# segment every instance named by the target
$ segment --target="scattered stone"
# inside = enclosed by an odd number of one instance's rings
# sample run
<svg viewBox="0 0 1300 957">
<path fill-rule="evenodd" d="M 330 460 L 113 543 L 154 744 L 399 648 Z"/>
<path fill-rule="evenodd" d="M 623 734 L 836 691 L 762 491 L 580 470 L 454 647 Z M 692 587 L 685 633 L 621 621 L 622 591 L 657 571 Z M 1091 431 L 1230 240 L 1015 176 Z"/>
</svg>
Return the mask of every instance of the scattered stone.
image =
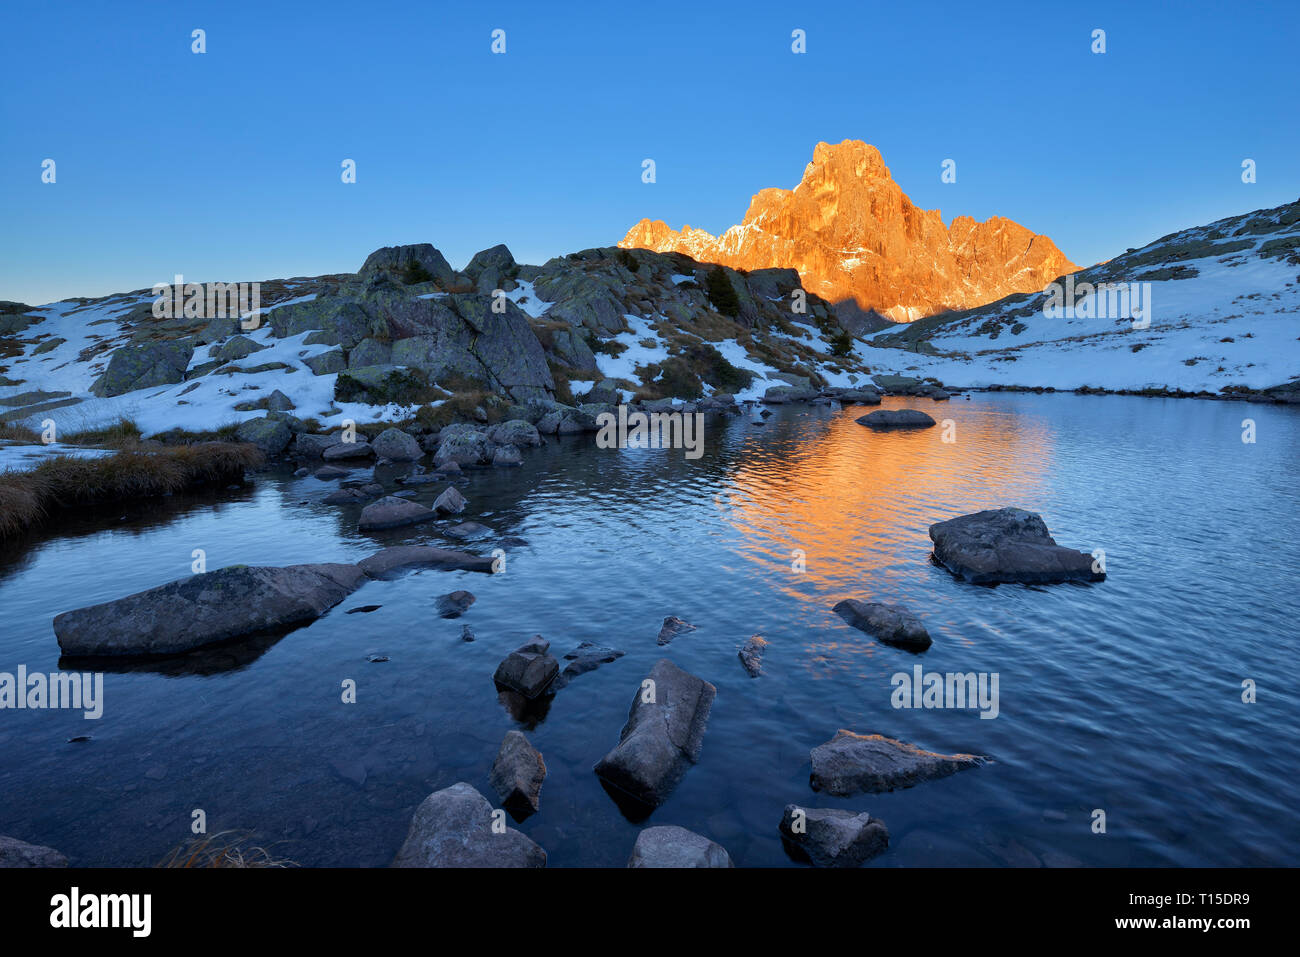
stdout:
<svg viewBox="0 0 1300 957">
<path fill-rule="evenodd" d="M 281 391 L 276 389 L 266 398 L 266 410 L 273 412 L 286 412 L 295 409 L 295 405 L 289 397 Z"/>
<path fill-rule="evenodd" d="M 302 564 L 285 567 L 233 566 L 192 576 L 119 599 L 63 613 L 54 618 L 53 626 L 63 655 L 74 656 L 166 655 L 182 653 L 203 646 L 271 630 L 285 629 L 312 621 L 343 600 L 365 580 L 357 566 L 342 564 Z"/>
<path fill-rule="evenodd" d="M 465 590 L 458 590 L 446 595 L 440 596 L 437 600 L 437 607 L 440 618 L 453 619 L 459 617 L 476 601 L 476 597 L 470 592 Z"/>
<path fill-rule="evenodd" d="M 366 657 L 366 661 L 373 663 L 380 663 L 387 662 L 390 660 L 388 656 L 380 654 L 371 654 Z"/>
<path fill-rule="evenodd" d="M 549 654 L 549 642 L 538 635 L 532 640 L 511 653 L 500 663 L 494 675 L 494 681 L 500 686 L 515 692 L 530 700 L 534 699 L 547 690 L 559 672 L 559 665 L 555 658 Z"/>
<path fill-rule="evenodd" d="M 756 677 L 761 674 L 762 666 L 762 655 L 768 642 L 759 635 L 753 635 L 747 639 L 738 653 L 739 659 L 751 677 Z"/>
<path fill-rule="evenodd" d="M 653 826 L 640 831 L 628 862 L 628 868 L 729 868 L 734 866 L 730 856 L 723 847 L 707 838 L 678 826 Z"/>
<path fill-rule="evenodd" d="M 859 424 L 876 429 L 896 429 L 927 428 L 936 425 L 936 421 L 924 412 L 912 409 L 893 409 L 889 410 L 878 410 L 861 417 L 856 420 Z"/>
<path fill-rule="evenodd" d="M 454 487 L 450 486 L 434 500 L 433 510 L 440 514 L 457 514 L 464 511 L 467 501 L 461 493 Z"/>
<path fill-rule="evenodd" d="M 0 834 L 0 868 L 62 868 L 68 865 L 67 858 L 55 849 L 45 846 L 31 844 Z"/>
<path fill-rule="evenodd" d="M 379 609 L 383 606 L 380 605 L 363 605 L 346 611 L 345 614 L 370 613 Z"/>
<path fill-rule="evenodd" d="M 849 624 L 871 635 L 882 642 L 917 651 L 926 650 L 932 642 L 928 632 L 917 617 L 905 606 L 879 603 L 868 603 L 853 599 L 846 599 L 836 604 L 833 610 Z"/>
<path fill-rule="evenodd" d="M 507 731 L 490 773 L 489 780 L 503 807 L 510 811 L 519 820 L 539 810 L 540 791 L 547 772 L 542 754 L 532 747 L 523 733 L 516 730 Z"/>
<path fill-rule="evenodd" d="M 322 466 L 312 473 L 314 477 L 320 480 L 331 480 L 337 478 L 343 478 L 350 474 L 350 469 L 337 466 Z"/>
<path fill-rule="evenodd" d="M 678 636 L 696 630 L 697 626 L 689 623 L 675 616 L 668 616 L 664 620 L 657 638 L 658 645 L 663 646 L 668 644 Z"/>
<path fill-rule="evenodd" d="M 546 852 L 519 831 L 508 827 L 501 833 L 494 833 L 492 804 L 468 783 L 460 782 L 428 796 L 415 811 L 406 840 L 393 861 L 393 867 L 460 868 L 506 867 L 545 867 Z"/>
<path fill-rule="evenodd" d="M 482 557 L 463 552 L 433 546 L 405 545 L 386 548 L 357 563 L 357 568 L 370 578 L 396 578 L 396 572 L 414 567 L 435 567 L 492 573 L 495 559 L 489 556 Z"/>
<path fill-rule="evenodd" d="M 975 513 L 931 525 L 929 533 L 934 545 L 934 558 L 956 576 L 975 584 L 1021 583 L 1054 583 L 1068 581 L 1103 581 L 1106 573 L 1095 569 L 1091 554 L 1058 546 L 1040 515 L 1017 508 L 1004 508 Z"/>
<path fill-rule="evenodd" d="M 428 507 L 393 496 L 387 496 L 363 508 L 360 518 L 360 528 L 362 531 L 384 529 L 405 526 L 433 519 L 437 514 Z"/>
<path fill-rule="evenodd" d="M 299 478 L 305 477 L 310 474 L 309 469 L 302 467 L 294 470 L 294 477 Z"/>
<path fill-rule="evenodd" d="M 983 765 L 987 757 L 970 754 L 944 754 L 925 751 L 914 745 L 879 735 L 863 735 L 841 729 L 831 740 L 812 749 L 810 785 L 813 789 L 841 797 L 848 797 L 862 792 L 877 793 L 907 787 Z"/>
<path fill-rule="evenodd" d="M 324 451 L 339 443 L 338 437 L 331 435 L 318 435 L 306 432 L 300 432 L 295 436 L 292 449 L 292 453 L 296 456 L 304 458 L 320 458 Z"/>
<path fill-rule="evenodd" d="M 826 809 L 804 808 L 792 804 L 786 806 L 779 829 L 786 847 L 794 856 L 804 858 L 817 867 L 854 868 L 887 849 L 889 841 L 888 830 L 883 822 L 866 812 L 854 812 L 842 809 Z"/>
<path fill-rule="evenodd" d="M 477 636 L 469 625 L 465 625 L 462 627 L 461 640 L 465 642 L 473 642 Z"/>
<path fill-rule="evenodd" d="M 619 744 L 596 764 L 595 772 L 603 781 L 645 808 L 654 808 L 663 803 L 691 766 L 698 761 L 705 729 L 716 691 L 715 686 L 683 670 L 667 659 L 660 659 L 653 667 L 647 680 L 635 693 L 628 720 L 621 733 Z"/>
</svg>

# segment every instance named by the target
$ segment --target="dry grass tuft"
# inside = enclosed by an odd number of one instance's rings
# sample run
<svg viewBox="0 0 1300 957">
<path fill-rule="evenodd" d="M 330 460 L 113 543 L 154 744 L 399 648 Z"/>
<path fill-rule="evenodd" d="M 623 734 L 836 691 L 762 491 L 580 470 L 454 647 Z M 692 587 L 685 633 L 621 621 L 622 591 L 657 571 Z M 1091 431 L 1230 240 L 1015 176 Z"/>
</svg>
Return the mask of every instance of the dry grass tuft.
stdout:
<svg viewBox="0 0 1300 957">
<path fill-rule="evenodd" d="M 264 462 L 264 455 L 253 445 L 227 443 L 207 443 L 148 451 L 127 449 L 99 458 L 54 457 L 29 470 L 0 473 L 0 537 L 14 535 L 38 524 L 58 509 L 112 503 L 162 495 L 201 485 L 241 481 L 246 469 L 258 467 Z"/>
<path fill-rule="evenodd" d="M 296 861 L 274 856 L 269 848 L 249 843 L 253 837 L 252 833 L 231 830 L 200 837 L 175 848 L 158 866 L 164 868 L 282 868 L 299 866 Z"/>
</svg>

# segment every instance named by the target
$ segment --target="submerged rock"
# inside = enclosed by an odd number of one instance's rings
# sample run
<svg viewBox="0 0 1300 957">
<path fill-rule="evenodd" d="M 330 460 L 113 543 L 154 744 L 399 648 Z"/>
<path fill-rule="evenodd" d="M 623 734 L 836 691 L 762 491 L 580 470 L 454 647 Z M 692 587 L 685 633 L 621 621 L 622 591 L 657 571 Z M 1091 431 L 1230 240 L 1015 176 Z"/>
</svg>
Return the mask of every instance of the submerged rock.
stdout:
<svg viewBox="0 0 1300 957">
<path fill-rule="evenodd" d="M 440 596 L 437 600 L 437 607 L 440 617 L 448 619 L 459 618 L 476 601 L 476 597 L 470 592 L 465 590 L 458 590 L 446 595 Z"/>
<path fill-rule="evenodd" d="M 932 644 L 930 636 L 918 618 L 906 606 L 864 602 L 854 599 L 845 599 L 835 605 L 833 610 L 851 625 L 886 643 L 900 646 L 912 650 L 924 650 Z"/>
<path fill-rule="evenodd" d="M 0 834 L 0 868 L 60 868 L 67 867 L 68 862 L 66 857 L 55 849 L 45 846 L 31 844 Z"/>
<path fill-rule="evenodd" d="M 547 771 L 542 755 L 528 741 L 522 732 L 511 730 L 506 734 L 490 772 L 489 779 L 502 805 L 519 819 L 539 810 L 540 793 Z"/>
<path fill-rule="evenodd" d="M 715 686 L 683 670 L 667 659 L 660 659 L 635 694 L 628 720 L 621 733 L 619 744 L 596 764 L 595 771 L 604 782 L 648 808 L 657 807 L 669 796 L 691 765 L 698 761 L 704 733 L 716 691 Z"/>
<path fill-rule="evenodd" d="M 537 697 L 547 690 L 559 672 L 558 661 L 549 654 L 549 642 L 537 635 L 534 639 L 512 652 L 500 663 L 494 674 L 494 680 L 497 685 L 517 693 L 530 700 Z"/>
<path fill-rule="evenodd" d="M 876 429 L 913 428 L 928 428 L 937 424 L 935 420 L 927 414 L 918 410 L 910 409 L 893 409 L 889 410 L 877 410 L 855 420 L 860 424 Z"/>
<path fill-rule="evenodd" d="M 357 567 L 369 578 L 387 578 L 396 577 L 396 572 L 415 567 L 436 567 L 492 573 L 495 560 L 489 556 L 477 556 L 469 553 L 432 546 L 406 545 L 386 548 L 357 563 Z"/>
<path fill-rule="evenodd" d="M 810 783 L 813 789 L 841 797 L 862 793 L 878 793 L 911 786 L 983 765 L 987 757 L 970 754 L 942 754 L 923 750 L 914 745 L 879 735 L 863 735 L 841 729 L 831 740 L 812 749 Z"/>
<path fill-rule="evenodd" d="M 435 511 L 425 506 L 394 496 L 387 496 L 365 507 L 360 514 L 360 530 L 377 530 L 405 526 L 433 519 L 436 515 Z"/>
<path fill-rule="evenodd" d="M 552 687 L 557 692 L 574 678 L 597 668 L 600 664 L 613 662 L 624 655 L 623 651 L 583 641 L 574 650 L 564 654 L 564 659 L 569 662 L 555 681 Z"/>
<path fill-rule="evenodd" d="M 975 584 L 1021 583 L 1052 583 L 1068 581 L 1100 581 L 1105 579 L 1105 572 L 1095 568 L 1091 554 L 1057 545 L 1040 515 L 1017 508 L 1003 508 L 970 514 L 929 526 L 929 534 L 934 544 L 934 558 L 956 576 Z"/>
<path fill-rule="evenodd" d="M 696 629 L 698 627 L 675 616 L 668 616 L 664 620 L 656 642 L 661 646 L 669 644 L 675 638 Z"/>
<path fill-rule="evenodd" d="M 473 521 L 458 524 L 446 529 L 446 535 L 461 539 L 476 539 L 492 534 L 493 530 L 489 527 Z"/>
<path fill-rule="evenodd" d="M 729 868 L 734 866 L 730 856 L 722 846 L 681 826 L 651 826 L 640 831 L 627 864 L 628 868 Z"/>
<path fill-rule="evenodd" d="M 517 830 L 507 827 L 500 833 L 494 832 L 492 804 L 468 783 L 460 782 L 428 796 L 415 810 L 406 839 L 392 863 L 392 867 L 463 868 L 512 867 L 540 868 L 546 865 L 546 853 L 541 847 Z"/>
<path fill-rule="evenodd" d="M 763 652 L 768 642 L 759 635 L 753 635 L 746 640 L 738 653 L 738 657 L 744 667 L 751 677 L 758 677 L 761 673 Z"/>
<path fill-rule="evenodd" d="M 356 566 L 344 564 L 301 564 L 281 568 L 234 566 L 192 576 L 126 597 L 57 615 L 53 624 L 63 654 L 71 656 L 163 655 L 183 653 L 202 646 L 267 631 L 295 626 L 314 620 L 353 592 L 366 579 Z"/>
<path fill-rule="evenodd" d="M 788 852 L 797 857 L 805 858 L 816 867 L 855 868 L 888 848 L 889 834 L 885 824 L 868 813 L 837 809 L 803 808 L 792 804 L 786 806 L 779 829 Z"/>
</svg>

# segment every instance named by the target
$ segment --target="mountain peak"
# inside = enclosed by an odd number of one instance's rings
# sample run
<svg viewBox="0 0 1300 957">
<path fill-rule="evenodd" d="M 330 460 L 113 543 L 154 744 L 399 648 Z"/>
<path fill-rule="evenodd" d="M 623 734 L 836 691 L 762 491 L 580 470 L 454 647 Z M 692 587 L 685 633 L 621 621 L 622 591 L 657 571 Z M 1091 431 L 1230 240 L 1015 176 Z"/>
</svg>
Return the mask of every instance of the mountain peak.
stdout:
<svg viewBox="0 0 1300 957">
<path fill-rule="evenodd" d="M 917 208 L 894 181 L 879 149 L 858 139 L 834 144 L 819 142 L 795 189 L 768 187 L 755 194 L 741 223 L 716 236 L 688 226 L 677 232 L 662 221 L 641 220 L 619 243 L 621 247 L 683 252 L 697 259 L 743 269 L 781 267 L 798 269 L 807 287 L 833 302 L 853 299 L 862 309 L 872 309 L 901 322 L 947 310 L 974 307 L 1017 292 L 1037 292 L 1054 279 L 1078 268 L 1045 236 L 1039 235 L 1008 219 L 995 216 L 982 223 L 961 215 L 945 228 L 939 211 Z"/>
</svg>

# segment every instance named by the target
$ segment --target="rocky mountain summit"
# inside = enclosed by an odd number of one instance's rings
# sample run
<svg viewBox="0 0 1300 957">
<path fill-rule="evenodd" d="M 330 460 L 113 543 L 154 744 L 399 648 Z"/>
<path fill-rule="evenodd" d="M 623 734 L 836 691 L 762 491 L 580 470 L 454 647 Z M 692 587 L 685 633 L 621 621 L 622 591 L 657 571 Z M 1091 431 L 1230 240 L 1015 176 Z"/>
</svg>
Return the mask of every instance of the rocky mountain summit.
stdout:
<svg viewBox="0 0 1300 957">
<path fill-rule="evenodd" d="M 700 260 L 742 269 L 795 268 L 813 292 L 832 302 L 853 301 L 861 308 L 904 323 L 942 311 L 978 306 L 1013 293 L 1041 290 L 1047 283 L 1078 268 L 1049 239 L 1001 216 L 980 222 L 961 215 L 945 226 L 939 210 L 922 210 L 915 206 L 892 178 L 878 149 L 860 141 L 846 140 L 838 144 L 818 143 L 800 182 L 793 190 L 767 187 L 754 196 L 742 222 L 717 236 L 686 226 L 677 232 L 661 221 L 640 220 L 619 243 L 620 247 L 682 252 Z"/>
</svg>

